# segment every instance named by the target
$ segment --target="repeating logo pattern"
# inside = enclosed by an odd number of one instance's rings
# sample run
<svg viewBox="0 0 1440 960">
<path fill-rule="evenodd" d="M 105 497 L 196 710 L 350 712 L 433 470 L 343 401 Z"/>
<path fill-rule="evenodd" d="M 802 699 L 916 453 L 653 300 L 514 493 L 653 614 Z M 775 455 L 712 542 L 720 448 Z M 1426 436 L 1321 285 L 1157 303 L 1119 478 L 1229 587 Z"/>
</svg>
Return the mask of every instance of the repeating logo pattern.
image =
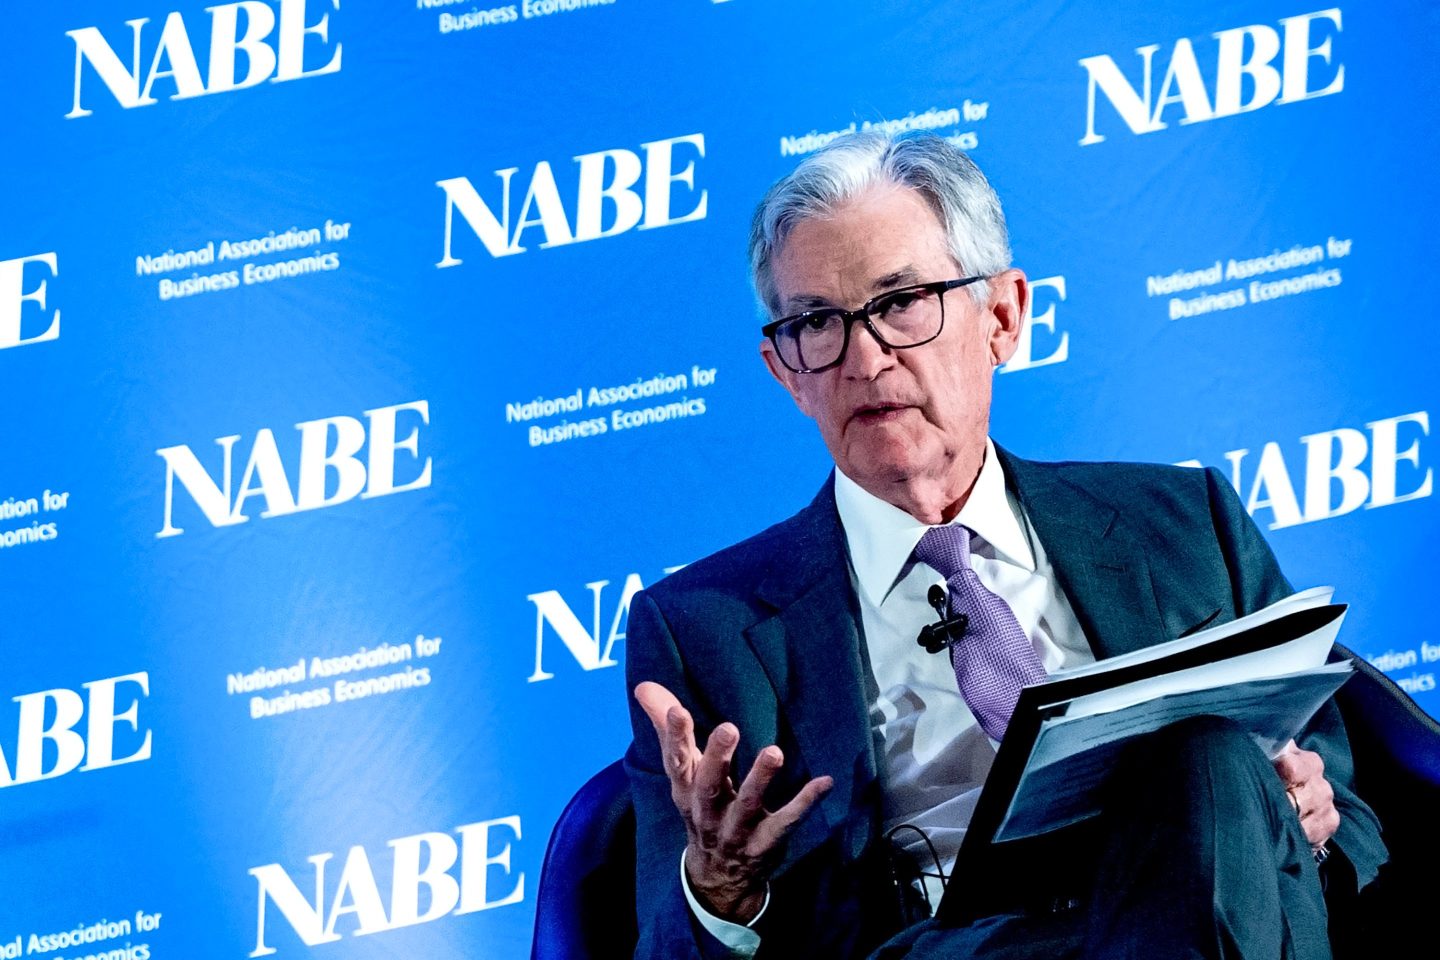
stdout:
<svg viewBox="0 0 1440 960">
<path fill-rule="evenodd" d="M 521 3 L 131 0 L 25 7 L 0 35 L 0 119 L 7 133 L 0 229 L 0 789 L 1 957 L 526 956 L 546 835 L 573 790 L 624 751 L 630 735 L 624 669 L 631 604 L 659 579 L 794 512 L 815 495 L 831 466 L 809 423 L 765 373 L 745 251 L 754 202 L 795 162 L 854 130 L 938 136 L 970 153 L 996 184 L 1031 298 L 1018 350 L 997 372 L 992 427 L 997 442 L 1034 459 L 1124 459 L 1215 466 L 1229 479 L 1298 587 L 1330 582 L 1352 607 L 1342 640 L 1437 713 L 1440 646 L 1417 634 L 1440 517 L 1434 492 L 1433 365 L 1440 336 L 1414 280 L 1430 271 L 1437 128 L 1414 122 L 1406 91 L 1434 89 L 1439 67 L 1403 53 L 1433 26 L 1427 3 L 1254 11 L 1238 4 L 971 3 L 964 18 L 912 6 L 532 0 Z M 1025 39 L 1023 63 L 995 53 L 1000 32 Z"/>
</svg>

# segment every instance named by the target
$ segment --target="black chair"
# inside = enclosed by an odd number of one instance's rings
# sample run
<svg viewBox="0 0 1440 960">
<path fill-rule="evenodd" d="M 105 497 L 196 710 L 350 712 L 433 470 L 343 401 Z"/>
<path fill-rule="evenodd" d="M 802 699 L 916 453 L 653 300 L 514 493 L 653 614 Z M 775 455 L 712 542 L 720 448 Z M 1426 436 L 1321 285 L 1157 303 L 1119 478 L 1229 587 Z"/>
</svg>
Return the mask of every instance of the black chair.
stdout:
<svg viewBox="0 0 1440 960">
<path fill-rule="evenodd" d="M 605 960 L 632 957 L 638 935 L 635 908 L 635 817 L 626 773 L 618 760 L 592 777 L 572 798 L 555 825 L 544 858 L 536 900 L 536 920 L 531 960 Z"/>
<path fill-rule="evenodd" d="M 1440 724 L 1421 710 L 1394 682 L 1357 655 L 1337 645 L 1332 659 L 1353 657 L 1357 674 L 1335 695 L 1352 745 L 1357 791 L 1379 816 L 1390 858 L 1356 903 L 1342 913 L 1331 913 L 1331 937 L 1336 957 L 1400 957 L 1414 955 L 1414 932 L 1409 924 L 1396 919 L 1428 917 L 1440 892 L 1440 833 L 1434 825 L 1435 812 L 1440 809 Z"/>
<path fill-rule="evenodd" d="M 1395 917 L 1422 918 L 1434 907 L 1440 882 L 1440 834 L 1431 823 L 1440 806 L 1440 727 L 1386 676 L 1339 645 L 1333 658 L 1354 657 L 1357 673 L 1336 696 L 1353 747 L 1357 790 L 1379 814 L 1392 858 L 1354 906 L 1331 918 L 1336 958 L 1409 956 L 1414 939 L 1408 923 L 1395 923 Z M 532 960 L 596 960 L 631 957 L 638 936 L 634 908 L 635 822 L 627 778 L 619 760 L 600 771 L 577 792 L 560 816 L 547 847 L 538 888 Z"/>
</svg>

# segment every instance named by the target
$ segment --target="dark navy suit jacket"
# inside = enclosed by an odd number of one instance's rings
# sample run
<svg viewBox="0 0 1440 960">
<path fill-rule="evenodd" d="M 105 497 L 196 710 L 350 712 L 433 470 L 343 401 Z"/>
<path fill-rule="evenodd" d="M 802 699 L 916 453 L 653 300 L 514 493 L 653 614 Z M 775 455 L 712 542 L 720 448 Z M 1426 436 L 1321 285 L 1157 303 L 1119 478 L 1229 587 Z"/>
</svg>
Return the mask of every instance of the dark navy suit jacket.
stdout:
<svg viewBox="0 0 1440 960">
<path fill-rule="evenodd" d="M 766 798 L 774 810 L 814 776 L 833 776 L 835 786 L 791 835 L 771 883 L 771 904 L 758 924 L 762 957 L 862 957 L 900 927 L 881 832 L 883 776 L 867 713 L 875 692 L 831 482 L 814 501 L 799 513 L 754 537 L 682 569 L 633 599 L 627 630 L 627 687 L 649 679 L 666 685 L 695 716 L 697 742 L 727 719 L 741 730 L 734 771 L 738 783 L 763 747 L 774 742 L 785 752 L 785 766 Z M 998 450 L 1006 475 L 1098 659 L 1113 656 L 1255 611 L 1293 592 L 1268 546 L 1223 477 L 1213 470 L 1112 463 L 1037 463 Z M 649 721 L 632 701 L 633 742 L 626 756 L 637 815 L 638 957 L 668 960 L 726 955 L 691 917 L 679 881 L 679 859 L 686 841 Z M 1322 755 L 1343 821 L 1334 841 L 1353 865 L 1360 886 L 1372 879 L 1385 857 L 1374 815 L 1351 791 L 1353 763 L 1334 703 L 1319 714 L 1300 744 Z"/>
</svg>

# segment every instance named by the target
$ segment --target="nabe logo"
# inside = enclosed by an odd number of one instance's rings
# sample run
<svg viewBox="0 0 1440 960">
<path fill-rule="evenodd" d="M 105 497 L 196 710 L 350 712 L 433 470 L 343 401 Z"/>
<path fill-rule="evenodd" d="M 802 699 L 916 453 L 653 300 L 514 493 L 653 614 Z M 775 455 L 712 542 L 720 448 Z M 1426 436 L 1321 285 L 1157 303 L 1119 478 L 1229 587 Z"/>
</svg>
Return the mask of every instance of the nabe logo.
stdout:
<svg viewBox="0 0 1440 960">
<path fill-rule="evenodd" d="M 139 715 L 141 699 L 149 695 L 149 672 L 140 672 L 82 683 L 86 695 L 67 688 L 50 689 L 13 697 L 19 708 L 13 773 L 6 761 L 4 751 L 0 748 L 0 787 L 8 787 L 62 776 L 78 769 L 83 772 L 151 759 L 152 731 L 141 726 Z M 129 735 L 122 732 L 124 755 L 116 756 L 116 726 L 129 726 Z M 47 754 L 54 758 L 49 770 L 43 767 Z M 89 714 L 83 733 L 76 729 Z M 124 709 L 117 709 L 121 701 L 126 703 Z M 52 745 L 52 751 L 46 751 L 46 742 Z"/>
<path fill-rule="evenodd" d="M 1293 103 L 1339 93 L 1344 89 L 1344 66 L 1333 53 L 1334 41 L 1341 29 L 1341 10 L 1336 8 L 1280 19 L 1280 31 L 1261 23 L 1216 32 L 1214 96 L 1212 100 L 1191 39 L 1181 37 L 1172 44 L 1163 78 L 1157 89 L 1153 83 L 1155 54 L 1162 49 L 1157 43 L 1135 49 L 1143 64 L 1142 93 L 1135 88 L 1108 54 L 1083 58 L 1079 62 L 1089 75 L 1086 133 L 1079 145 L 1091 145 L 1107 139 L 1096 131 L 1096 95 L 1099 90 L 1134 134 L 1147 134 L 1167 128 L 1166 109 L 1177 104 L 1183 112 L 1179 123 L 1190 124 L 1257 110 L 1273 103 Z M 1327 65 L 1330 77 L 1312 82 L 1311 71 L 1316 60 Z M 1247 77 L 1251 88 L 1248 100 L 1242 96 Z M 1271 64 L 1280 57 L 1280 68 Z"/>
<path fill-rule="evenodd" d="M 351 846 L 333 888 L 326 882 L 326 866 L 335 856 L 327 852 L 308 857 L 314 877 L 305 887 L 315 890 L 313 903 L 278 862 L 249 869 L 258 884 L 257 935 L 251 959 L 276 953 L 276 948 L 267 944 L 267 903 L 272 903 L 306 947 L 341 940 L 337 925 L 348 916 L 353 936 L 367 935 L 433 921 L 449 914 L 467 914 L 521 902 L 524 897 L 524 873 L 516 873 L 507 891 L 496 891 L 491 882 L 510 876 L 512 845 L 503 834 L 521 839 L 521 817 L 510 816 L 457 827 L 459 843 L 447 833 L 429 832 L 388 841 L 393 854 L 390 884 L 383 892 L 364 846 Z M 459 864 L 459 879 L 448 872 Z"/>
<path fill-rule="evenodd" d="M 234 484 L 234 448 L 241 435 L 222 436 L 214 442 L 223 450 L 222 483 L 217 483 L 187 444 L 157 449 L 166 466 L 164 522 L 156 537 L 163 538 L 184 534 L 184 528 L 174 525 L 174 487 L 177 479 L 212 526 L 221 527 L 247 523 L 246 504 L 252 497 L 261 496 L 266 503 L 261 519 L 334 506 L 357 497 L 368 499 L 429 487 L 432 479 L 431 458 L 425 457 L 418 476 L 399 484 L 396 480 L 396 451 L 406 451 L 418 461 L 420 426 L 429 424 L 428 401 L 418 401 L 364 411 L 368 424 L 348 416 L 318 419 L 294 424 L 301 435 L 299 458 L 293 487 L 272 431 L 267 428 L 256 432 L 237 490 Z M 397 441 L 397 421 L 402 412 L 411 417 L 409 435 Z M 337 477 L 334 492 L 328 492 L 331 472 Z M 368 454 L 364 462 L 357 455 L 368 443 Z"/>
<path fill-rule="evenodd" d="M 65 32 L 76 43 L 73 106 L 66 119 L 89 116 L 94 112 L 82 106 L 83 67 L 87 62 L 121 107 L 128 109 L 157 103 L 152 91 L 157 80 L 168 79 L 176 88 L 170 100 L 189 99 L 253 87 L 265 81 L 280 82 L 339 72 L 343 49 L 338 41 L 325 64 L 306 69 L 306 39 L 313 37 L 312 47 L 329 45 L 329 10 L 313 22 L 307 22 L 306 0 L 280 0 L 274 3 L 245 0 L 205 8 L 210 15 L 208 63 L 203 77 L 184 17 L 178 11 L 167 14 L 157 44 L 146 62 L 144 29 L 150 18 L 125 21 L 132 31 L 129 68 L 97 27 L 91 26 Z M 237 60 L 245 65 L 244 77 L 236 77 Z M 341 0 L 329 0 L 329 5 L 338 12 Z"/>
<path fill-rule="evenodd" d="M 640 154 L 627 149 L 602 150 L 573 157 L 578 167 L 571 217 L 549 161 L 535 163 L 518 206 L 514 201 L 517 166 L 493 171 L 500 182 L 498 205 L 486 201 L 468 178 L 460 177 L 436 181 L 445 195 L 443 258 L 435 266 L 445 269 L 464 262 L 453 253 L 453 230 L 456 212 L 493 258 L 526 252 L 522 242 L 528 230 L 539 229 L 541 249 L 610 237 L 637 228 L 646 230 L 705 219 L 708 207 L 708 190 L 700 189 L 685 213 L 675 212 L 677 183 L 690 193 L 696 192 L 696 164 L 705 154 L 704 135 L 700 133 L 642 143 Z"/>
</svg>

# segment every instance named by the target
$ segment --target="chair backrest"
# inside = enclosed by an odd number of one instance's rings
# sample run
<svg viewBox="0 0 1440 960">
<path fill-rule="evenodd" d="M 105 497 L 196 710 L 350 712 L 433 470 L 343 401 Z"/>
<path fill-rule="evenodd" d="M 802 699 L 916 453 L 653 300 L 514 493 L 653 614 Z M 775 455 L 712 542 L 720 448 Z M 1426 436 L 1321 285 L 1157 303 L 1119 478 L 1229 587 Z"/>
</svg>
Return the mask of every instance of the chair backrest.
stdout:
<svg viewBox="0 0 1440 960">
<path fill-rule="evenodd" d="M 1337 645 L 1334 657 L 1353 657 L 1357 672 L 1336 695 L 1355 759 L 1356 791 L 1378 814 L 1390 856 L 1376 880 L 1364 890 L 1359 905 L 1341 918 L 1332 917 L 1332 940 L 1336 941 L 1335 956 L 1409 956 L 1412 930 L 1395 918 L 1428 916 L 1440 887 L 1440 833 L 1435 830 L 1435 812 L 1440 809 L 1440 724 L 1423 712 L 1403 690 L 1364 659 Z"/>
<path fill-rule="evenodd" d="M 1358 676 L 1343 686 L 1337 698 L 1352 741 L 1358 739 L 1366 748 L 1366 758 L 1380 757 L 1396 774 L 1426 785 L 1440 785 L 1440 723 L 1420 709 L 1408 695 L 1386 676 L 1362 658 L 1337 644 L 1332 659 L 1353 658 Z"/>
<path fill-rule="evenodd" d="M 531 960 L 595 960 L 632 956 L 638 935 L 635 914 L 635 820 L 627 776 L 619 760 L 599 771 L 577 792 L 558 819 L 545 853 L 536 900 L 536 920 Z"/>
</svg>

